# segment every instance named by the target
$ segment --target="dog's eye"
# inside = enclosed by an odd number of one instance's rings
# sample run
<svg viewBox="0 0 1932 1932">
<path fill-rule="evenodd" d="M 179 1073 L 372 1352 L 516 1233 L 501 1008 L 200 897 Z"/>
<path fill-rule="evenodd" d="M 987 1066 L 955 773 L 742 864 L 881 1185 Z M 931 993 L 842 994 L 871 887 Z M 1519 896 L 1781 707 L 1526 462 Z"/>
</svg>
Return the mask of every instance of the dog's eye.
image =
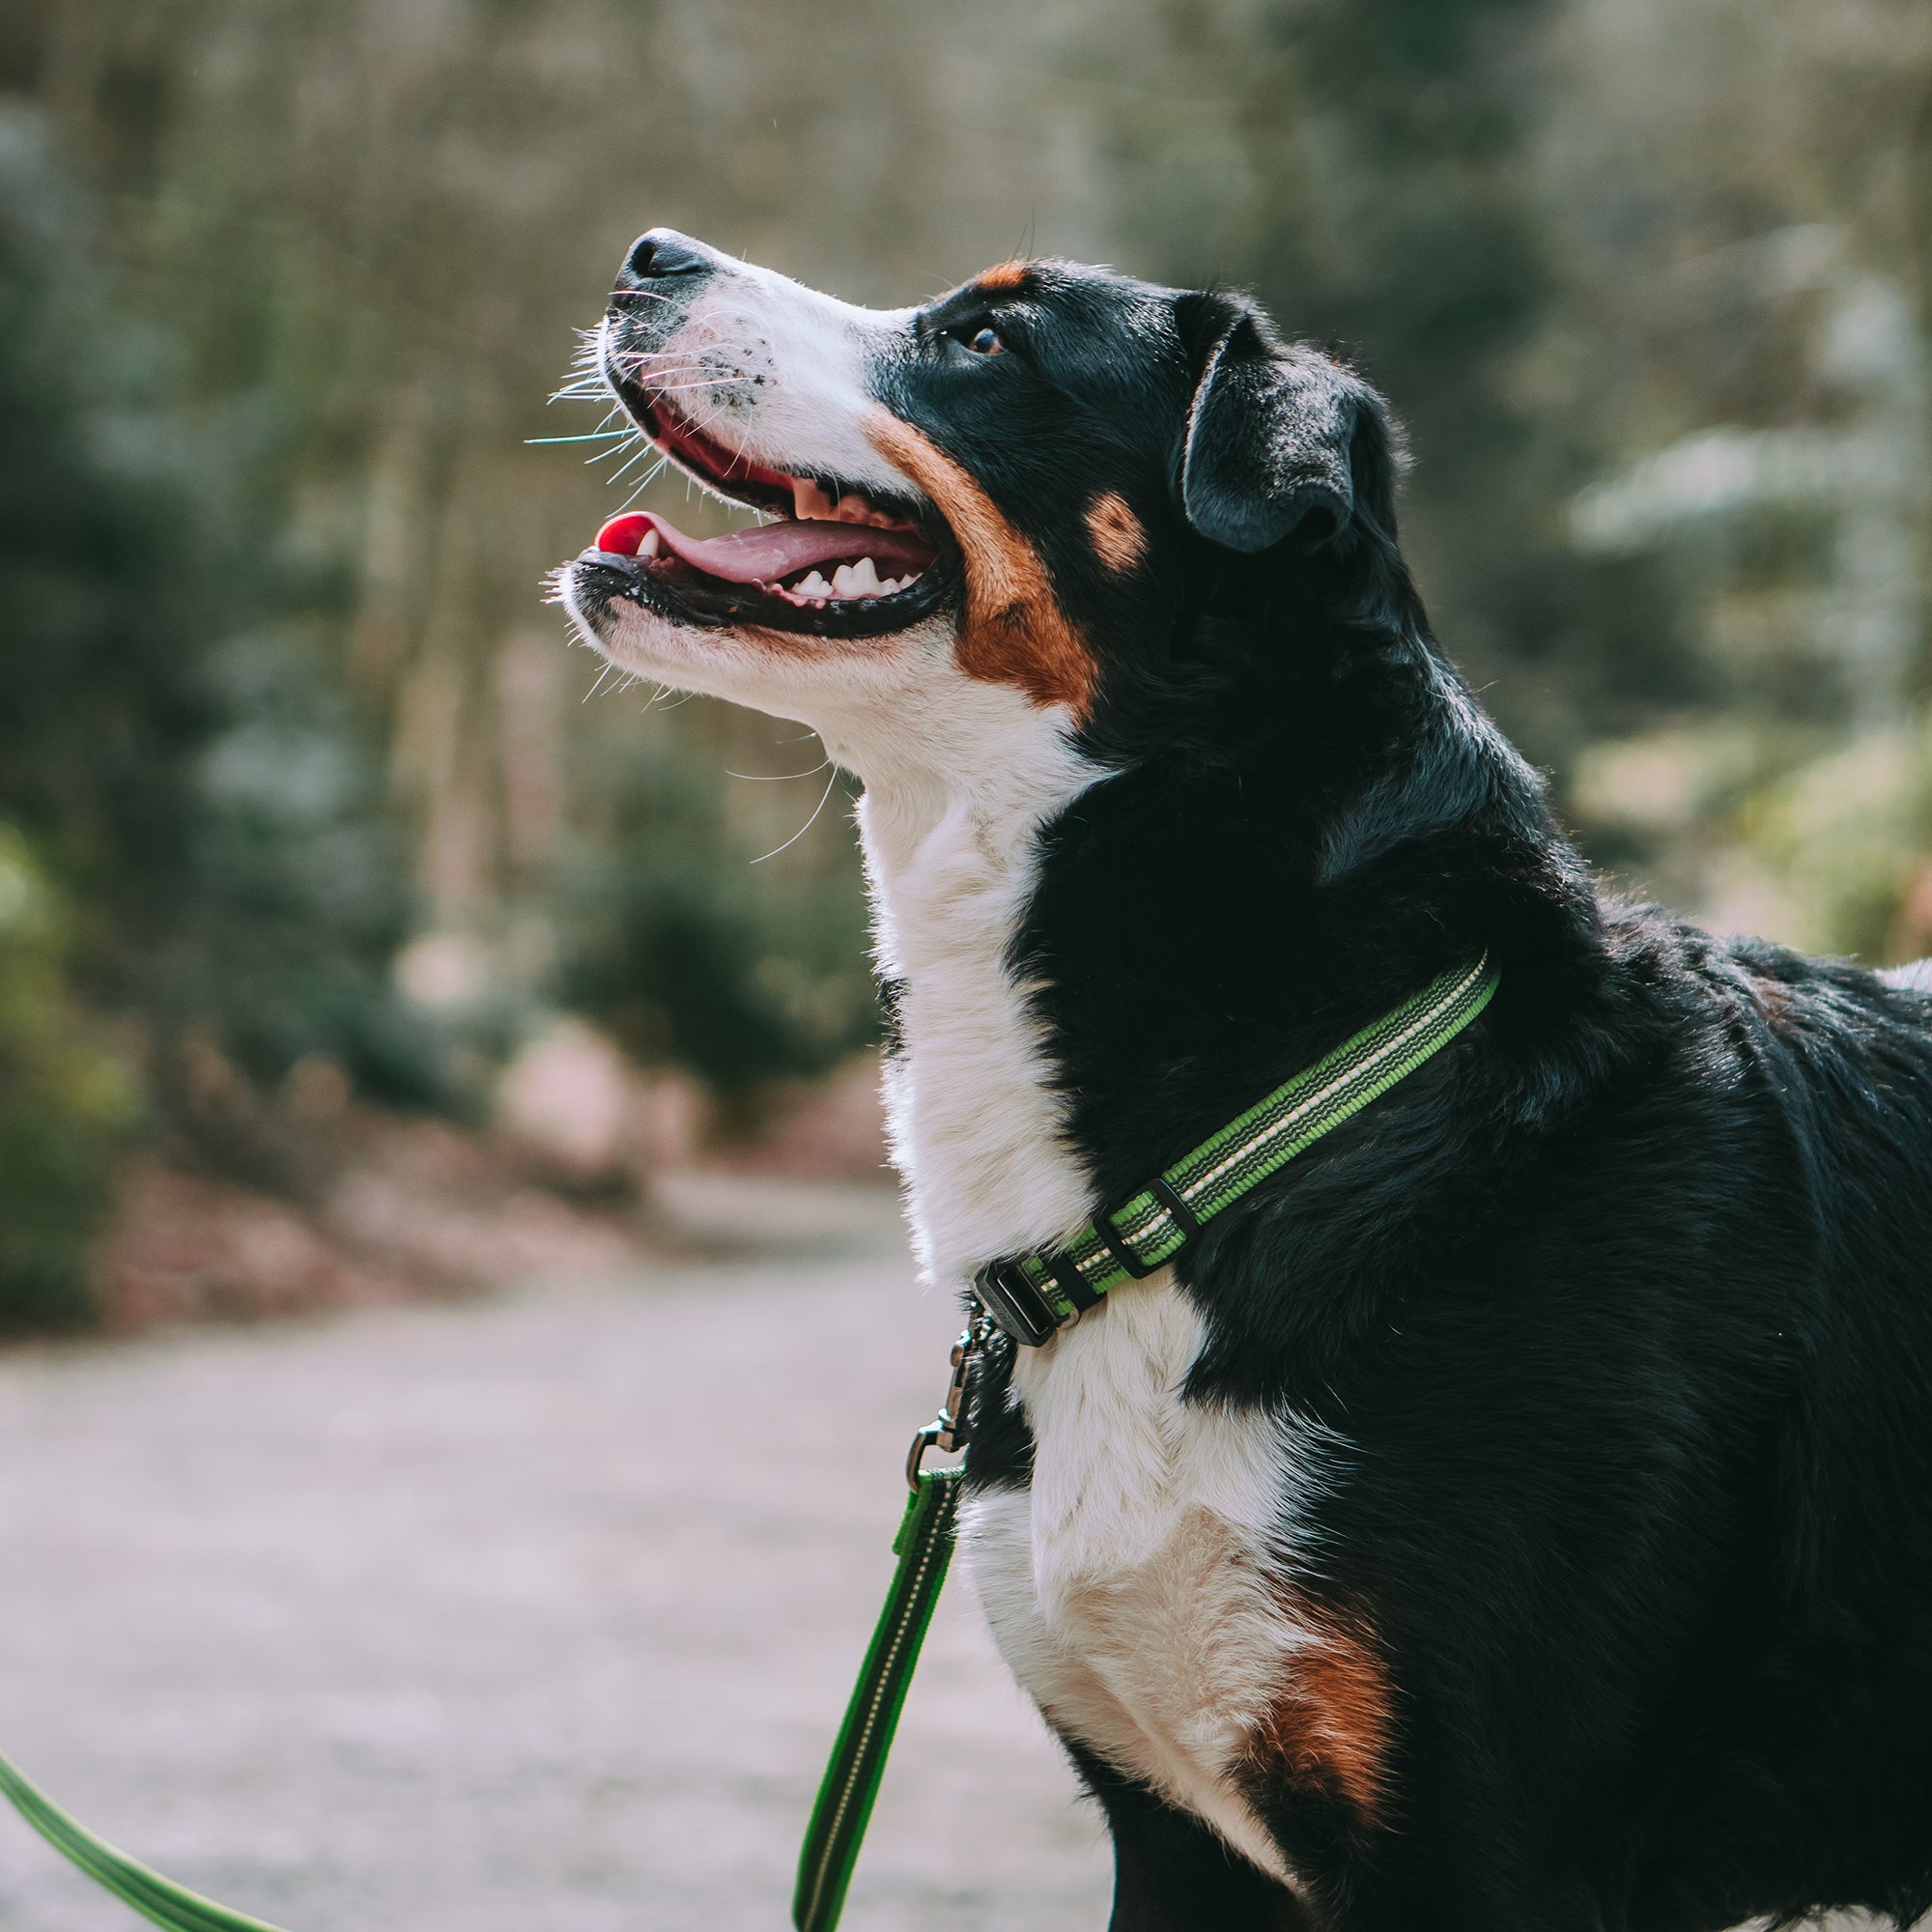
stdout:
<svg viewBox="0 0 1932 1932">
<path fill-rule="evenodd" d="M 996 330 L 988 324 L 983 323 L 974 327 L 958 331 L 958 338 L 968 349 L 977 354 L 988 355 L 1004 353 L 1006 345 Z"/>
</svg>

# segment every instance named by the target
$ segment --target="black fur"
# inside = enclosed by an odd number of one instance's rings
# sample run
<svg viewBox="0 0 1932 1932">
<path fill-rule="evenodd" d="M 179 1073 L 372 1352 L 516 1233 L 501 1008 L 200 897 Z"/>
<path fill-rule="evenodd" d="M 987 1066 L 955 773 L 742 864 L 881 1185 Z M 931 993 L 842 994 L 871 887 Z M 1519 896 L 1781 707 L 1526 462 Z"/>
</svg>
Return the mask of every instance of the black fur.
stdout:
<svg viewBox="0 0 1932 1932">
<path fill-rule="evenodd" d="M 1264 1781 L 1255 1801 L 1312 1891 L 1307 1915 L 1348 1932 L 1698 1932 L 1851 1903 L 1909 1920 L 1932 1904 L 1932 1004 L 1854 967 L 1711 938 L 1658 912 L 1603 898 L 1547 811 L 1538 781 L 1488 722 L 1434 641 L 1395 542 L 1396 436 L 1372 390 L 1323 355 L 1283 346 L 1248 303 L 1042 264 L 1016 288 L 960 290 L 923 318 L 918 351 L 879 377 L 888 403 L 968 467 L 1037 547 L 1101 664 L 1088 749 L 1120 769 L 1057 822 L 1014 965 L 1045 987 L 1037 999 L 1100 1200 L 1119 1201 L 1276 1083 L 1455 963 L 1488 947 L 1503 977 L 1489 1013 L 1430 1065 L 1214 1223 L 1180 1265 L 1210 1336 L 1191 1394 L 1286 1410 L 1331 1427 L 1351 1446 L 1317 1514 L 1325 1589 L 1368 1610 L 1390 1665 L 1397 1710 L 1390 1814 L 1373 1826 L 1332 1802 Z M 1113 1825 L 1120 1856 L 1116 1932 L 1247 1932 L 1309 1922 L 1303 1908 L 1157 1800 L 1076 1752 Z M 1026 1482 L 1031 1443 L 1003 1399 L 1004 1362 L 980 1395 L 973 1483 Z M 1095 558 L 1082 513 L 1101 491 L 1122 497 L 1148 532 L 1147 563 L 1125 574 Z M 990 321 L 1009 353 L 972 356 L 962 332 Z"/>
</svg>

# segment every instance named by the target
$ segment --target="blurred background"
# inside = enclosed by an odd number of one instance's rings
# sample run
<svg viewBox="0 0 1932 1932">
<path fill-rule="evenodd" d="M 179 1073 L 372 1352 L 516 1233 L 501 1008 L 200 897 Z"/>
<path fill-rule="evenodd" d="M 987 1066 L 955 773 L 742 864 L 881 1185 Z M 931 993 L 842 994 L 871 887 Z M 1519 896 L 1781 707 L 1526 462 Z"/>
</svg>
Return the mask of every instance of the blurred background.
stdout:
<svg viewBox="0 0 1932 1932">
<path fill-rule="evenodd" d="M 727 1359 L 781 1273 L 838 1336 L 823 1444 L 887 1469 L 862 1428 L 899 1333 L 839 1298 L 853 1267 L 903 1278 L 871 1096 L 874 1027 L 847 789 L 798 728 L 603 679 L 539 587 L 638 484 L 583 402 L 550 403 L 633 235 L 662 221 L 862 302 L 909 302 L 1013 253 L 1071 254 L 1167 281 L 1250 286 L 1293 331 L 1340 345 L 1393 397 L 1414 442 L 1404 534 L 1439 631 L 1603 870 L 1710 923 L 1880 962 L 1932 951 L 1932 10 L 1909 0 L 991 0 L 971 10 L 789 0 L 0 0 L 0 1440 L 17 1447 L 11 1529 L 40 1521 L 32 1465 L 81 1485 L 95 1539 L 44 1522 L 23 1721 L 83 1781 L 127 1746 L 83 1748 L 54 1690 L 77 1656 L 126 1641 L 124 1553 L 159 1519 L 143 1628 L 227 1646 L 235 1633 L 171 1571 L 201 1505 L 140 1490 L 178 1452 L 186 1485 L 243 1481 L 261 1435 L 206 1435 L 226 1403 L 335 1456 L 330 1523 L 352 1540 L 390 1426 L 420 1448 L 424 1497 L 491 1466 L 491 1414 L 455 1395 L 430 1448 L 405 1360 L 559 1366 L 597 1351 L 617 1380 L 599 1501 L 573 1462 L 525 1495 L 533 1538 L 569 1493 L 599 1521 L 643 1505 L 613 1444 L 677 1409 L 648 1378 L 696 1295 L 693 1418 L 744 1500 L 760 1436 L 718 1422 L 748 1399 Z M 321 1922 L 404 1896 L 329 1891 L 299 1773 L 238 1745 L 219 1778 L 283 1794 L 257 1884 Z M 822 1690 L 772 1792 L 770 1844 L 794 1829 L 868 1610 L 831 1562 Z M 585 1859 L 531 1880 L 556 1925 L 602 1924 L 600 1884 L 635 1901 L 671 1866 Z M 1094 1922 L 1092 1821 L 1040 1847 L 1029 1923 Z M 1064 1795 L 1050 1753 L 1005 1704 L 987 1788 Z M 104 1787 L 165 1842 L 182 1767 L 155 1716 L 146 1775 Z M 957 1870 L 934 1892 L 909 1851 L 899 1922 L 983 1923 L 984 1899 Z M 466 1692 L 441 1717 L 369 1720 L 430 1787 Z M 0 1854 L 0 1922 L 65 1925 L 66 1893 L 28 1891 Z M 777 1921 L 764 1867 L 746 1892 L 676 1894 L 722 1924 Z M 961 1626 L 955 1719 L 972 1723 L 997 1690 Z M 500 1669 L 565 1653 L 510 1617 Z M 194 1326 L 356 1307 L 360 1325 Z M 89 1409 L 146 1419 L 105 1463 Z M 298 1645 L 326 1645 L 344 1613 L 322 1590 Z M 670 1636 L 632 1689 L 697 1664 Z M 367 1412 L 341 1390 L 365 1377 L 393 1397 Z M 399 1634 L 395 1682 L 432 1669 Z M 181 1843 L 220 1865 L 206 1818 Z M 781 1406 L 798 1378 L 758 1354 Z"/>
</svg>

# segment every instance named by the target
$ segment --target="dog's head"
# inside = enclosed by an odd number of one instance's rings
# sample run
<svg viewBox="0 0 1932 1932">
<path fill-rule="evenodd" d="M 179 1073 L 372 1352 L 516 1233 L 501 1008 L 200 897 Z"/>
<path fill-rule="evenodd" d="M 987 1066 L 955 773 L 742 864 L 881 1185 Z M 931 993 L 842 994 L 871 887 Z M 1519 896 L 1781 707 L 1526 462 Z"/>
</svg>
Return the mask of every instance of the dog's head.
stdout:
<svg viewBox="0 0 1932 1932">
<path fill-rule="evenodd" d="M 1012 263 L 991 270 L 926 306 L 884 313 L 851 306 L 661 229 L 635 243 L 619 275 L 596 346 L 603 377 L 644 435 L 706 487 L 771 519 L 719 539 L 693 540 L 656 513 L 618 515 L 563 576 L 565 599 L 579 623 L 621 668 L 806 721 L 861 776 L 910 759 L 939 770 L 988 756 L 987 724 L 1025 713 L 1104 745 L 1109 763 L 1130 754 L 1136 728 L 1158 728 L 1148 703 L 1220 611 L 1275 603 L 1296 576 L 1317 595 L 1392 556 L 1393 435 L 1378 397 L 1327 355 L 1284 342 L 1244 297 L 1177 291 L 1062 262 Z"/>
</svg>

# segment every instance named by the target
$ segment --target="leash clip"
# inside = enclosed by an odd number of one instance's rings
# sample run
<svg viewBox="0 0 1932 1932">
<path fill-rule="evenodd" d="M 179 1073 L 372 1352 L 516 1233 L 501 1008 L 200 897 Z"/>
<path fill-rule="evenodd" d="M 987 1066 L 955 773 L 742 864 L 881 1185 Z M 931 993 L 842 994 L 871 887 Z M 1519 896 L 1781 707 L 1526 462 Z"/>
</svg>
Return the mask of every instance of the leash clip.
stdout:
<svg viewBox="0 0 1932 1932">
<path fill-rule="evenodd" d="M 988 1323 L 985 1315 L 976 1308 L 967 1327 L 963 1329 L 952 1348 L 950 1359 L 952 1372 L 947 1391 L 935 1418 L 917 1432 L 910 1446 L 906 1465 L 908 1484 L 915 1492 L 919 1490 L 921 1467 L 925 1454 L 934 1449 L 949 1453 L 965 1448 L 970 1440 L 969 1406 L 972 1377 Z"/>
</svg>

